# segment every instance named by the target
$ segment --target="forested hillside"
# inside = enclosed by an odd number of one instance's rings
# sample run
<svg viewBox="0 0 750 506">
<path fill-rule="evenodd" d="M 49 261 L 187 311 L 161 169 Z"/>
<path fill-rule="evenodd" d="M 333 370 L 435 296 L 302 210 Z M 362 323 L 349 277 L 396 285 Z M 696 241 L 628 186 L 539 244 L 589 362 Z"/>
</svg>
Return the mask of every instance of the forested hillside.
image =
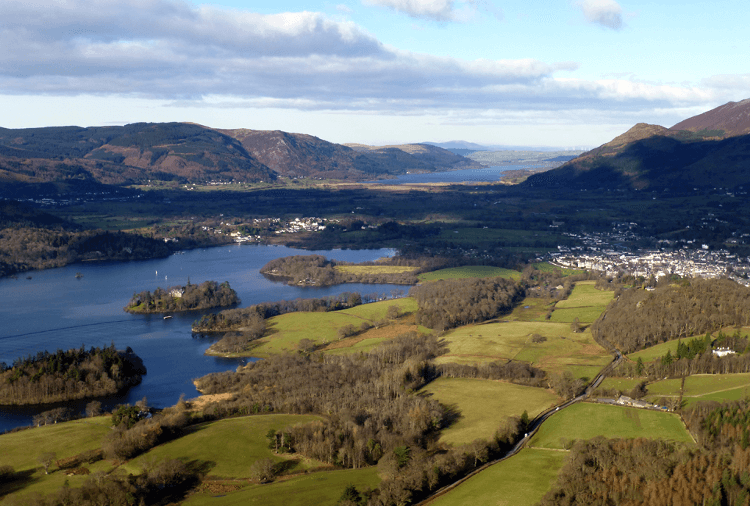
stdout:
<svg viewBox="0 0 750 506">
<path fill-rule="evenodd" d="M 750 324 L 750 289 L 727 279 L 693 279 L 681 281 L 679 285 L 665 284 L 652 291 L 633 288 L 623 290 L 591 327 L 595 339 L 605 339 L 626 354 L 669 340 L 713 332 L 723 327 Z"/>
</svg>

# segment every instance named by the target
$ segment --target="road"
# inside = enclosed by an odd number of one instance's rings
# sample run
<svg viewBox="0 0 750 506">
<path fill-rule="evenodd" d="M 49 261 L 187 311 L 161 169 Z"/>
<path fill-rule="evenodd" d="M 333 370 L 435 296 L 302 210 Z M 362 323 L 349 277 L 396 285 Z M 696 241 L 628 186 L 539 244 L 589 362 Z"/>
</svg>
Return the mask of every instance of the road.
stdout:
<svg viewBox="0 0 750 506">
<path fill-rule="evenodd" d="M 600 385 L 607 375 L 618 365 L 622 362 L 623 356 L 620 351 L 615 349 L 615 359 L 602 369 L 581 394 L 563 403 L 553 407 L 542 413 L 532 420 L 529 425 L 529 430 L 517 444 L 503 456 L 487 463 L 481 466 L 459 480 L 437 490 L 427 498 L 417 504 L 417 506 L 425 506 L 431 503 L 436 499 L 453 489 L 472 477 L 493 465 L 508 459 L 518 454 L 532 437 L 536 434 L 543 422 L 556 413 L 572 405 L 585 399 Z"/>
</svg>

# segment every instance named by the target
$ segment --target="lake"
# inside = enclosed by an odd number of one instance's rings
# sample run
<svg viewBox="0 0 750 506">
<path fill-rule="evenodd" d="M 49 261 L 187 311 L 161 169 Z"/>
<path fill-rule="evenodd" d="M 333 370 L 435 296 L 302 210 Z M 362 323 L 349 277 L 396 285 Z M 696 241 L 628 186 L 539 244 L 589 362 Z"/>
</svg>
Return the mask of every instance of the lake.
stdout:
<svg viewBox="0 0 750 506">
<path fill-rule="evenodd" d="M 113 341 L 118 349 L 132 348 L 143 360 L 148 370 L 141 383 L 120 397 L 100 399 L 107 409 L 119 403 L 133 403 L 146 396 L 150 406 L 163 407 L 175 404 L 183 392 L 187 398 L 199 395 L 191 380 L 209 373 L 236 369 L 248 359 L 229 359 L 205 356 L 204 352 L 217 337 L 210 338 L 194 336 L 191 331 L 191 323 L 212 310 L 172 314 L 174 318 L 166 320 L 160 315 L 132 315 L 122 310 L 134 293 L 177 285 L 185 285 L 189 279 L 194 285 L 207 280 L 228 281 L 241 299 L 241 308 L 266 301 L 314 298 L 349 292 L 390 294 L 393 289 L 407 291 L 409 286 L 382 284 L 347 284 L 329 287 L 299 287 L 268 280 L 258 270 L 271 259 L 298 254 L 320 254 L 335 260 L 359 262 L 395 255 L 393 249 L 306 251 L 279 246 L 251 245 L 221 247 L 188 251 L 161 259 L 122 263 L 116 262 L 74 264 L 62 268 L 28 272 L 18 275 L 18 279 L 0 278 L 0 361 L 9 365 L 17 358 L 35 354 L 39 351 L 110 345 Z M 0 432 L 15 427 L 30 424 L 32 415 L 54 407 L 46 404 L 43 408 L 0 406 Z M 64 404 L 81 410 L 89 400 Z M 79 271 L 84 277 L 75 278 Z"/>
<path fill-rule="evenodd" d="M 394 179 L 386 179 L 373 181 L 369 183 L 394 184 L 440 183 L 464 183 L 487 182 L 497 182 L 506 171 L 522 169 L 536 168 L 543 167 L 543 165 L 533 165 L 526 164 L 522 165 L 513 165 L 495 166 L 478 169 L 470 169 L 430 173 L 407 174 L 398 176 Z"/>
</svg>

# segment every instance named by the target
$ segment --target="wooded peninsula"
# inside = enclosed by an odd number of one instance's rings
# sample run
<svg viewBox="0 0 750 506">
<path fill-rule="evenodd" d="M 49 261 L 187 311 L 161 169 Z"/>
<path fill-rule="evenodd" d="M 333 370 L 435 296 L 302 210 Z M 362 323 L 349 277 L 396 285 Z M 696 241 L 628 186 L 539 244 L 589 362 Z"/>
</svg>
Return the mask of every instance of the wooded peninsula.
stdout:
<svg viewBox="0 0 750 506">
<path fill-rule="evenodd" d="M 46 351 L 16 361 L 10 366 L 0 362 L 0 405 L 42 404 L 115 394 L 140 383 L 143 375 L 147 372 L 142 360 L 129 348 L 124 351 L 119 351 L 113 345 L 103 348 L 93 347 L 87 350 L 83 346 L 79 349 L 57 350 L 54 354 Z"/>
</svg>

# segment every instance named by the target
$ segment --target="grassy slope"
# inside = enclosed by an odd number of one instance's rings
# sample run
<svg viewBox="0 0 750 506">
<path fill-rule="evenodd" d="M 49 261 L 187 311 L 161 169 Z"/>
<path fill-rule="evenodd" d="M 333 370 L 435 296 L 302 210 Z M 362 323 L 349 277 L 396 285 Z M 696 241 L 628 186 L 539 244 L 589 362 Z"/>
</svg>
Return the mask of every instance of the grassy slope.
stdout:
<svg viewBox="0 0 750 506">
<path fill-rule="evenodd" d="M 439 358 L 439 362 L 448 362 L 471 363 L 513 359 L 527 362 L 550 372 L 558 372 L 569 371 L 590 378 L 611 360 L 611 356 L 594 341 L 589 331 L 573 334 L 568 323 L 526 322 L 517 321 L 464 326 L 446 333 L 445 338 L 451 351 Z M 548 338 L 543 343 L 531 343 L 531 337 L 534 333 Z"/>
<path fill-rule="evenodd" d="M 485 278 L 486 277 L 501 277 L 513 279 L 519 279 L 521 274 L 520 272 L 513 270 L 489 266 L 462 266 L 464 267 L 447 268 L 421 274 L 417 277 L 422 281 L 432 281 L 446 279 Z"/>
<path fill-rule="evenodd" d="M 99 448 L 103 438 L 110 430 L 110 417 L 104 416 L 55 424 L 2 435 L 0 437 L 0 465 L 11 465 L 17 473 L 25 475 L 26 479 L 17 480 L 9 484 L 0 484 L 0 497 L 9 493 L 24 495 L 35 493 L 47 494 L 56 491 L 67 480 L 72 487 L 79 486 L 89 477 L 85 476 L 67 476 L 58 470 L 54 464 L 50 468 L 50 475 L 45 475 L 36 459 L 44 453 L 54 452 L 57 459 L 71 457 L 83 452 Z M 84 464 L 92 473 L 98 471 L 108 471 L 113 467 L 109 462 L 101 461 L 92 465 Z"/>
<path fill-rule="evenodd" d="M 531 506 L 538 503 L 554 482 L 566 456 L 566 452 L 535 449 L 524 449 L 517 455 L 505 461 L 497 463 L 468 480 L 445 495 L 432 502 L 430 506 Z"/>
<path fill-rule="evenodd" d="M 342 266 L 336 266 L 336 269 L 344 272 L 361 275 L 386 274 L 398 274 L 406 272 L 411 272 L 415 270 L 416 267 L 391 265 L 366 265 L 362 266 L 358 265 L 344 265 Z"/>
<path fill-rule="evenodd" d="M 550 319 L 553 322 L 573 322 L 576 317 L 583 323 L 593 323 L 605 309 L 614 296 L 614 292 L 598 290 L 594 287 L 595 282 L 591 281 L 581 281 L 576 284 L 573 290 L 568 298 L 557 303 Z"/>
<path fill-rule="evenodd" d="M 100 447 L 102 438 L 110 431 L 111 419 L 107 416 L 102 416 L 49 425 L 8 434 L 0 435 L 1 460 L 2 464 L 12 465 L 16 471 L 21 471 L 35 468 L 39 466 L 37 459 L 43 453 L 52 452 L 56 453 L 57 459 L 71 457 L 85 451 L 92 450 Z M 55 469 L 53 464 L 51 470 Z"/>
<path fill-rule="evenodd" d="M 656 411 L 600 404 L 577 403 L 557 413 L 548 419 L 529 443 L 530 447 L 549 448 L 564 448 L 564 442 L 576 439 L 590 439 L 597 436 L 612 438 L 634 438 L 639 437 L 658 438 L 681 442 L 692 443 L 692 439 L 677 415 Z"/>
<path fill-rule="evenodd" d="M 360 305 L 354 308 L 332 312 L 304 312 L 290 313 L 268 319 L 266 335 L 257 341 L 257 345 L 244 355 L 263 357 L 278 353 L 296 350 L 300 340 L 305 338 L 314 341 L 318 346 L 339 341 L 338 330 L 343 327 L 350 324 L 358 328 L 365 322 L 373 323 L 385 318 L 388 307 L 395 305 L 399 307 L 402 313 L 411 313 L 417 310 L 416 301 L 409 297 Z M 352 341 L 353 346 L 357 341 Z"/>
<path fill-rule="evenodd" d="M 543 389 L 490 380 L 459 378 L 441 378 L 427 385 L 421 392 L 432 396 L 443 404 L 457 408 L 461 415 L 458 421 L 442 432 L 441 441 L 451 444 L 465 444 L 479 438 L 490 439 L 503 421 L 509 416 L 520 416 L 525 409 L 532 418 L 547 408 L 555 404 L 559 399 L 555 394 Z"/>
<path fill-rule="evenodd" d="M 571 331 L 569 323 L 546 320 L 545 315 L 552 301 L 536 298 L 527 298 L 500 322 L 496 321 L 475 325 L 468 325 L 450 331 L 444 335 L 450 349 L 447 354 L 439 358 L 439 362 L 473 363 L 511 359 L 528 362 L 549 372 L 558 373 L 568 371 L 579 378 L 592 378 L 612 357 L 594 341 L 589 331 L 575 333 Z M 558 302 L 557 306 L 563 303 L 563 309 L 553 311 L 552 316 L 561 311 L 576 312 L 588 311 L 595 320 L 612 297 L 612 292 L 597 291 L 591 282 L 579 282 L 567 300 Z M 531 338 L 534 333 L 548 338 L 543 343 L 532 343 Z"/>
<path fill-rule="evenodd" d="M 718 375 L 700 374 L 687 377 L 685 381 L 685 391 L 682 398 L 689 404 L 705 400 L 723 401 L 728 400 L 739 400 L 750 396 L 750 373 L 739 373 L 737 374 L 722 374 Z M 681 379 L 675 378 L 655 382 L 648 385 L 648 393 L 646 400 L 654 401 L 662 397 L 678 397 L 680 392 Z"/>
<path fill-rule="evenodd" d="M 236 492 L 219 495 L 207 493 L 199 493 L 192 496 L 183 504 L 190 506 L 200 506 L 204 505 L 219 506 L 225 506 L 255 504 L 266 506 L 290 506 L 329 505 L 336 504 L 346 486 L 353 485 L 362 490 L 366 488 L 374 488 L 380 483 L 376 468 L 371 468 L 328 471 L 297 476 L 263 485 L 250 485 Z"/>
<path fill-rule="evenodd" d="M 248 478 L 250 467 L 259 458 L 271 458 L 276 462 L 289 461 L 292 456 L 277 456 L 268 447 L 268 442 L 265 436 L 270 429 L 281 430 L 289 426 L 320 419 L 316 416 L 298 415 L 280 415 L 272 414 L 226 419 L 197 425 L 185 436 L 157 447 L 123 465 L 123 469 L 134 474 L 139 474 L 145 462 L 170 458 L 177 458 L 181 460 L 208 462 L 211 467 L 209 476 L 228 478 Z M 303 459 L 288 462 L 286 472 L 296 472 L 324 465 L 320 462 Z"/>
</svg>

